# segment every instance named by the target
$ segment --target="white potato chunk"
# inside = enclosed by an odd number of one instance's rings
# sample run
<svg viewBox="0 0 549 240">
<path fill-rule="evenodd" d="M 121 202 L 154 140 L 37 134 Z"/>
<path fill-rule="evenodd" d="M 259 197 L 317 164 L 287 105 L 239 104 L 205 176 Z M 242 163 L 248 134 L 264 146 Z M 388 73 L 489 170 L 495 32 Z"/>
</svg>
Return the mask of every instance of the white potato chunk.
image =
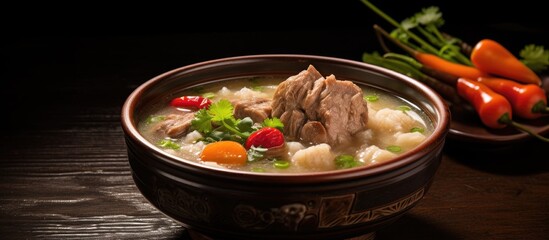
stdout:
<svg viewBox="0 0 549 240">
<path fill-rule="evenodd" d="M 370 145 L 375 139 L 374 133 L 373 133 L 372 129 L 367 129 L 367 130 L 356 133 L 354 137 L 357 142 L 361 145 L 367 144 Z"/>
<path fill-rule="evenodd" d="M 189 144 L 197 142 L 203 136 L 199 132 L 195 130 L 187 134 L 182 140 L 183 143 L 185 143 Z"/>
<path fill-rule="evenodd" d="M 384 149 L 381 149 L 375 145 L 371 145 L 362 150 L 358 152 L 357 157 L 359 161 L 366 163 L 366 165 L 374 164 L 383 162 L 391 159 L 397 156 L 396 154 Z"/>
<path fill-rule="evenodd" d="M 368 127 L 376 131 L 391 132 L 407 132 L 413 127 L 417 124 L 415 120 L 407 114 L 400 110 L 395 110 L 387 108 L 383 108 L 378 111 L 373 111 L 369 116 L 368 123 Z"/>
<path fill-rule="evenodd" d="M 322 171 L 323 170 L 332 170 L 336 168 L 334 158 L 335 160 L 335 154 L 331 152 L 331 148 L 329 144 L 322 143 L 305 149 L 299 150 L 294 154 L 291 160 L 296 166 L 312 170 Z"/>
<path fill-rule="evenodd" d="M 396 146 L 400 146 L 403 150 L 408 150 L 413 148 L 418 145 L 425 140 L 426 136 L 419 132 L 414 132 L 402 133 L 398 132 L 400 133 L 395 134 L 396 138 L 395 144 Z"/>
<path fill-rule="evenodd" d="M 221 99 L 231 99 L 233 95 L 234 95 L 232 91 L 226 87 L 223 87 L 217 92 L 216 97 L 217 97 Z"/>
<path fill-rule="evenodd" d="M 234 93 L 236 99 L 250 100 L 258 98 L 267 98 L 268 96 L 267 94 L 257 91 L 255 91 L 249 88 L 245 87 Z"/>
<path fill-rule="evenodd" d="M 291 141 L 289 142 L 286 143 L 286 144 L 288 152 L 290 158 L 294 156 L 296 152 L 300 150 L 305 149 L 305 146 L 299 142 Z"/>
</svg>

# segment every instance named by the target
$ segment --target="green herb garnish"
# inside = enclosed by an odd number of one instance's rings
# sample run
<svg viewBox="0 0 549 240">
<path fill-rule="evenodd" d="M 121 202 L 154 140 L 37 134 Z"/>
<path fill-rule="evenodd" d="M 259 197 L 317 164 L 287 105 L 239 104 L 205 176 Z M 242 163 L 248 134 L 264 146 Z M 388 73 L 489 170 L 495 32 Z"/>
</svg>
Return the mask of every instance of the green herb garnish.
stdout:
<svg viewBox="0 0 549 240">
<path fill-rule="evenodd" d="M 339 169 L 343 169 L 352 168 L 361 165 L 361 164 L 359 161 L 355 160 L 354 156 L 346 154 L 342 154 L 344 155 L 340 155 L 335 158 L 336 168 Z"/>
<path fill-rule="evenodd" d="M 180 149 L 180 145 L 176 143 L 169 139 L 164 139 L 160 141 L 158 145 L 161 147 L 166 148 L 173 149 L 175 150 Z"/>
<path fill-rule="evenodd" d="M 268 118 L 263 121 L 262 126 L 265 127 L 271 127 L 276 128 L 281 131 L 283 131 L 284 126 L 280 119 L 275 117 L 271 118 Z"/>
<path fill-rule="evenodd" d="M 208 143 L 224 140 L 229 140 L 238 142 L 243 144 L 250 135 L 253 132 L 263 127 L 269 126 L 277 128 L 282 131 L 283 127 L 283 123 L 277 118 L 268 118 L 264 120 L 262 124 L 255 124 L 249 116 L 242 119 L 236 119 L 233 114 L 234 110 L 234 107 L 231 102 L 225 99 L 223 99 L 213 103 L 206 109 L 201 109 L 196 112 L 194 118 L 191 122 L 192 129 L 201 133 L 204 137 L 199 141 L 210 142 Z"/>
<path fill-rule="evenodd" d="M 289 167 L 290 167 L 290 162 L 285 160 L 276 160 L 273 162 L 273 166 L 276 168 L 281 169 L 285 169 Z"/>
<path fill-rule="evenodd" d="M 410 111 L 411 109 L 410 107 L 405 105 L 400 105 L 402 106 L 398 106 L 397 109 L 398 110 L 402 111 L 403 112 Z"/>
<path fill-rule="evenodd" d="M 249 135 L 249 133 L 240 131 L 237 126 L 240 120 L 235 119 L 233 113 L 234 109 L 232 104 L 227 100 L 223 99 L 219 101 L 212 104 L 206 111 L 207 115 L 210 116 L 210 124 L 213 126 L 219 126 L 223 128 L 227 131 L 242 138 L 247 138 Z"/>
<path fill-rule="evenodd" d="M 264 88 L 263 86 L 252 86 L 251 88 L 252 90 L 261 92 Z"/>
<path fill-rule="evenodd" d="M 252 146 L 248 151 L 248 162 L 252 162 L 258 160 L 263 159 L 268 149 L 266 148 Z"/>
<path fill-rule="evenodd" d="M 165 116 L 161 115 L 152 115 L 148 117 L 145 122 L 146 122 L 146 124 L 156 123 L 157 122 L 165 120 Z"/>
<path fill-rule="evenodd" d="M 549 68 L 549 50 L 544 50 L 544 46 L 540 46 L 532 44 L 528 44 L 522 49 L 519 54 L 523 63 L 534 71 L 537 72 L 541 72 Z"/>
<path fill-rule="evenodd" d="M 411 128 L 410 132 L 417 132 L 422 133 L 424 132 L 424 128 L 418 127 L 415 127 Z"/>
<path fill-rule="evenodd" d="M 212 99 L 214 96 L 215 98 L 215 93 L 211 92 L 205 92 L 207 93 L 203 93 L 201 96 L 205 98 Z"/>
<path fill-rule="evenodd" d="M 387 150 L 394 153 L 397 153 L 402 151 L 402 148 L 399 146 L 392 145 L 390 146 L 389 146 L 385 149 Z"/>
<path fill-rule="evenodd" d="M 369 102 L 375 102 L 379 100 L 379 96 L 377 95 L 367 95 L 363 97 L 363 99 Z"/>
</svg>

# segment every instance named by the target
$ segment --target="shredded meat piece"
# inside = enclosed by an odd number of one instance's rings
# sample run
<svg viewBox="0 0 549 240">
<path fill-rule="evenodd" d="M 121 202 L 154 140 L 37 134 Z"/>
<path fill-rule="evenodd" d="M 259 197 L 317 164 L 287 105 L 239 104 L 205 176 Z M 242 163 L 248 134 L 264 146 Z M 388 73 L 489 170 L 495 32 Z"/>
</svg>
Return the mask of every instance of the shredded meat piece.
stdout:
<svg viewBox="0 0 549 240">
<path fill-rule="evenodd" d="M 175 114 L 170 114 L 166 116 L 165 120 L 161 122 L 156 126 L 155 130 L 164 132 L 168 136 L 174 138 L 181 136 L 187 133 L 191 126 L 191 122 L 194 118 L 194 112 L 187 112 L 189 113 Z"/>
<path fill-rule="evenodd" d="M 261 98 L 256 99 L 242 100 L 233 101 L 232 103 L 234 107 L 234 117 L 241 119 L 246 117 L 250 117 L 254 122 L 263 122 L 263 120 L 267 118 L 271 115 L 272 109 L 271 104 L 272 100 Z"/>
</svg>

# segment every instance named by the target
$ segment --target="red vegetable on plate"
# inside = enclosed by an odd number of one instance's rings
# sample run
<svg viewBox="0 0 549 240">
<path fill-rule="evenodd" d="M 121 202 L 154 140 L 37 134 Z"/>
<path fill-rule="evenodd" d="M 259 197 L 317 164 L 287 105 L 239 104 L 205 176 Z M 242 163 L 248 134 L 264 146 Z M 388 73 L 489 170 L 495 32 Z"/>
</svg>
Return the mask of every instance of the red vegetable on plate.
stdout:
<svg viewBox="0 0 549 240">
<path fill-rule="evenodd" d="M 508 100 L 502 95 L 498 94 L 482 83 L 465 78 L 459 78 L 457 82 L 457 88 L 458 94 L 472 104 L 483 124 L 491 128 L 505 128 L 512 119 L 512 107 Z"/>
<path fill-rule="evenodd" d="M 490 74 L 510 79 L 529 84 L 534 84 L 540 86 L 542 82 L 539 76 L 531 69 L 523 63 L 507 49 L 499 43 L 490 39 L 483 39 L 477 43 L 473 49 L 470 57 L 475 67 Z"/>
<path fill-rule="evenodd" d="M 504 128 L 508 126 L 512 126 L 533 136 L 545 142 L 549 142 L 549 139 L 537 134 L 521 124 L 513 121 L 513 113 L 511 104 L 504 96 L 497 93 L 481 82 L 474 80 L 463 78 L 459 78 L 457 82 L 457 88 L 458 94 L 469 102 L 473 106 L 484 125 L 491 128 L 498 129 Z"/>
<path fill-rule="evenodd" d="M 549 113 L 549 110 L 547 106 L 547 97 L 544 89 L 535 84 L 523 84 L 509 79 L 490 77 L 481 77 L 476 80 L 486 85 L 491 89 L 508 99 L 512 107 L 514 113 L 519 117 L 527 119 L 535 119 L 544 116 L 544 114 Z"/>
</svg>

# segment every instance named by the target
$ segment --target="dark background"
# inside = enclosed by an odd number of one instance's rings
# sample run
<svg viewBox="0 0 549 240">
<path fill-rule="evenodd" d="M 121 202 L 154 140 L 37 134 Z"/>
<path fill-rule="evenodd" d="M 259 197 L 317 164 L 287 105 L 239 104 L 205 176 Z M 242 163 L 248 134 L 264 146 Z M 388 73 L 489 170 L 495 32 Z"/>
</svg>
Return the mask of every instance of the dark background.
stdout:
<svg viewBox="0 0 549 240">
<path fill-rule="evenodd" d="M 181 227 L 155 210 L 143 199 L 132 182 L 120 122 L 120 110 L 126 98 L 135 88 L 149 79 L 169 70 L 197 62 L 240 55 L 282 53 L 323 55 L 360 61 L 362 53 L 380 50 L 372 28 L 376 23 L 389 29 L 390 25 L 357 0 L 347 1 L 284 1 L 181 1 L 177 3 L 138 1 L 122 4 L 90 2 L 58 3 L 12 3 L 0 17 L 0 52 L 2 67 L 0 73 L 1 126 L 0 143 L 0 236 L 10 239 L 22 239 L 72 237 L 79 238 L 112 238 L 188 239 Z M 402 235 L 416 239 L 542 239 L 549 234 L 547 197 L 549 193 L 545 144 L 536 141 L 526 143 L 510 153 L 492 149 L 485 152 L 467 150 L 468 146 L 460 143 L 466 150 L 445 151 L 441 168 L 432 190 L 419 206 L 392 227 L 379 233 L 378 239 L 402 239 Z M 494 38 L 516 54 L 525 44 L 549 45 L 546 10 L 538 0 L 485 2 L 478 1 L 377 1 L 373 3 L 399 21 L 430 5 L 439 6 L 446 22 L 442 30 L 473 44 L 483 38 Z"/>
<path fill-rule="evenodd" d="M 22 126 L 26 128 L 36 122 L 30 116 L 48 114 L 44 108 L 49 101 L 65 101 L 69 105 L 83 106 L 86 101 L 103 101 L 88 95 L 94 92 L 104 92 L 101 98 L 122 102 L 123 95 L 109 96 L 109 89 L 115 87 L 125 87 L 129 89 L 162 72 L 191 63 L 229 56 L 271 53 L 289 53 L 333 56 L 360 61 L 361 53 L 380 50 L 371 25 L 378 24 L 387 29 L 393 28 L 358 0 L 348 1 L 283 1 L 182 1 L 178 3 L 151 2 L 120 4 L 90 2 L 81 4 L 51 3 L 16 4 L 7 9 L 1 20 L 2 42 L 0 49 L 3 65 L 1 95 L 4 108 L 13 113 L 2 120 L 18 127 L 10 127 L 7 131 L 14 131 Z M 549 45 L 545 9 L 536 1 L 514 1 L 480 4 L 481 1 L 422 1 L 371 1 L 377 6 L 398 21 L 410 16 L 424 7 L 439 6 L 446 23 L 441 29 L 471 44 L 483 38 L 494 38 L 516 54 L 526 44 Z M 93 78 L 100 73 L 112 79 L 101 83 Z M 77 95 L 80 101 L 66 100 Z M 85 92 L 79 92 L 80 86 L 86 86 Z M 22 110 L 33 105 L 33 111 Z"/>
</svg>

